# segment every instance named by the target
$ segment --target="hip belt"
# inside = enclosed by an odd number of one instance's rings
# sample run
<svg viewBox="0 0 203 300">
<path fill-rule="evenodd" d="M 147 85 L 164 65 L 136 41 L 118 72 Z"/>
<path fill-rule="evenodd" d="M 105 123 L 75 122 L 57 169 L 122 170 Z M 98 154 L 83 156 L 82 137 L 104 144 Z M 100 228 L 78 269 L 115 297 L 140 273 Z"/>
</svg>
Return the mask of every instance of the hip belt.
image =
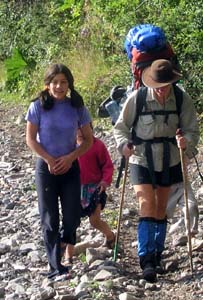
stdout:
<svg viewBox="0 0 203 300">
<path fill-rule="evenodd" d="M 134 135 L 133 140 L 133 145 L 139 145 L 143 143 L 145 144 L 145 154 L 149 171 L 152 182 L 153 189 L 154 188 L 156 188 L 156 180 L 155 175 L 154 164 L 151 145 L 154 143 L 163 143 L 163 165 L 162 180 L 163 184 L 169 184 L 169 178 L 170 158 L 170 147 L 169 143 L 171 142 L 175 145 L 177 145 L 175 137 L 170 137 L 172 138 L 166 137 L 159 137 L 147 140 L 144 140 Z"/>
</svg>

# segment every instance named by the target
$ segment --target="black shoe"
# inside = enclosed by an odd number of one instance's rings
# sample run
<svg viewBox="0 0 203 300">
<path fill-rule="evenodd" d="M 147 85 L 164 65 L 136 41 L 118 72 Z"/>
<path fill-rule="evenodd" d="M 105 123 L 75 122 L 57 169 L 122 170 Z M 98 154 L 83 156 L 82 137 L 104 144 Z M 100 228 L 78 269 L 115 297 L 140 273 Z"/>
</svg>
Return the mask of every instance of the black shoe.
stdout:
<svg viewBox="0 0 203 300">
<path fill-rule="evenodd" d="M 144 256 L 140 256 L 140 265 L 143 271 L 143 277 L 146 281 L 151 282 L 151 283 L 156 282 L 157 278 L 156 273 L 155 267 L 156 269 L 156 264 L 155 253 L 151 253 Z"/>
<path fill-rule="evenodd" d="M 156 273 L 159 274 L 164 274 L 165 272 L 165 270 L 162 262 L 160 261 L 156 266 Z"/>
<path fill-rule="evenodd" d="M 165 269 L 163 263 L 161 259 L 161 253 L 157 253 L 156 256 L 156 273 L 160 274 L 164 274 L 165 273 Z"/>
<path fill-rule="evenodd" d="M 157 278 L 156 273 L 156 271 L 153 265 L 149 263 L 148 264 L 147 263 L 143 269 L 143 278 L 147 281 L 151 283 L 152 283 L 156 282 Z"/>
</svg>

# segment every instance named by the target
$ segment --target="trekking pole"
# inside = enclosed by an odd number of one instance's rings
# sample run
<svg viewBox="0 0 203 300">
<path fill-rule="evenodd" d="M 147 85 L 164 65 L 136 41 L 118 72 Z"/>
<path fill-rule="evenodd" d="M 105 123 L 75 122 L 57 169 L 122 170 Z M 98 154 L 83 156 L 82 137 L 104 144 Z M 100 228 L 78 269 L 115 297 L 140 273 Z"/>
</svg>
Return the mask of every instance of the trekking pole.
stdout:
<svg viewBox="0 0 203 300">
<path fill-rule="evenodd" d="M 115 186 L 115 188 L 119 188 L 120 182 L 122 175 L 123 170 L 125 166 L 125 156 L 122 156 L 121 160 L 118 174 Z"/>
<path fill-rule="evenodd" d="M 119 214 L 117 226 L 117 231 L 115 243 L 114 252 L 113 260 L 116 261 L 118 252 L 118 244 L 120 232 L 120 226 L 122 214 L 122 210 L 124 201 L 124 197 L 126 181 L 127 176 L 128 166 L 129 158 L 126 158 L 125 163 L 124 180 L 123 178 L 122 192 L 120 201 Z"/>
<path fill-rule="evenodd" d="M 186 210 L 186 225 L 188 234 L 187 239 L 188 237 L 188 249 L 190 260 L 190 264 L 191 272 L 193 275 L 193 268 L 192 251 L 191 234 L 190 217 L 188 201 L 188 192 L 187 185 L 188 187 L 187 171 L 185 162 L 183 149 L 180 148 L 181 167 L 182 171 L 183 180 L 184 194 L 184 198 Z M 176 134 L 181 135 L 181 130 L 178 130 Z"/>
</svg>

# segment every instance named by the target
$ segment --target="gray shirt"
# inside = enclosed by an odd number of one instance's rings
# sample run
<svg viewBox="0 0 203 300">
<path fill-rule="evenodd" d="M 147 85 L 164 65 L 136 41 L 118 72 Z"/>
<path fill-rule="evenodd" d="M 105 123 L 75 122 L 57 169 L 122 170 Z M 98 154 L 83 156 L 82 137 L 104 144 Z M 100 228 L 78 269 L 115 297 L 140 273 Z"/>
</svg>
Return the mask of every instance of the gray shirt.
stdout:
<svg viewBox="0 0 203 300">
<path fill-rule="evenodd" d="M 152 139 L 158 137 L 173 137 L 176 135 L 176 131 L 180 123 L 180 127 L 187 142 L 186 152 L 187 156 L 192 157 L 192 153 L 196 151 L 195 146 L 197 145 L 199 138 L 199 132 L 195 109 L 191 98 L 187 93 L 183 91 L 183 104 L 182 102 L 180 117 L 176 114 L 169 114 L 167 122 L 165 122 L 165 115 L 157 115 L 154 117 L 151 115 L 141 115 L 135 127 L 136 135 L 144 140 Z M 118 119 L 114 127 L 114 134 L 116 141 L 118 150 L 122 153 L 122 146 L 132 140 L 131 131 L 136 114 L 136 108 L 137 90 L 135 90 L 128 98 L 125 103 Z M 171 110 L 176 111 L 176 101 L 173 89 L 171 91 L 164 105 L 161 105 L 156 99 L 152 88 L 148 88 L 146 100 L 147 104 L 147 110 Z M 152 143 L 152 151 L 155 171 L 163 171 L 163 143 Z M 145 154 L 145 145 L 144 143 L 134 146 L 134 153 L 130 158 L 129 162 L 137 164 L 146 167 L 147 165 Z M 176 166 L 180 161 L 179 150 L 177 146 L 170 142 L 170 166 Z"/>
</svg>

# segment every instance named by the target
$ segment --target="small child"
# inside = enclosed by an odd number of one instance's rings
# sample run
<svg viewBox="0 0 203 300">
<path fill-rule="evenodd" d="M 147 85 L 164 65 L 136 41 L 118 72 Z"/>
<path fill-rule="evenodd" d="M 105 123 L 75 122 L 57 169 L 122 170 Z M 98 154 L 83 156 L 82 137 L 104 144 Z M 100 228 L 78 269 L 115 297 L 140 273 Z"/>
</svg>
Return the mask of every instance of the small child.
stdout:
<svg viewBox="0 0 203 300">
<path fill-rule="evenodd" d="M 115 234 L 111 230 L 109 226 L 106 222 L 101 219 L 101 210 L 103 210 L 105 206 L 107 196 L 105 192 L 107 187 L 111 185 L 114 168 L 110 156 L 106 147 L 104 143 L 99 139 L 93 136 L 93 144 L 91 148 L 83 155 L 78 159 L 80 168 L 81 188 L 81 203 L 82 217 L 88 216 L 91 225 L 96 229 L 103 233 L 105 237 L 105 241 L 103 245 L 111 249 L 114 247 L 115 241 Z M 65 260 L 72 264 L 72 257 L 74 253 L 74 245 L 68 244 L 67 248 L 66 246 Z M 83 138 L 82 131 L 78 128 L 77 137 L 77 144 L 79 145 L 83 142 Z"/>
</svg>

